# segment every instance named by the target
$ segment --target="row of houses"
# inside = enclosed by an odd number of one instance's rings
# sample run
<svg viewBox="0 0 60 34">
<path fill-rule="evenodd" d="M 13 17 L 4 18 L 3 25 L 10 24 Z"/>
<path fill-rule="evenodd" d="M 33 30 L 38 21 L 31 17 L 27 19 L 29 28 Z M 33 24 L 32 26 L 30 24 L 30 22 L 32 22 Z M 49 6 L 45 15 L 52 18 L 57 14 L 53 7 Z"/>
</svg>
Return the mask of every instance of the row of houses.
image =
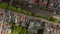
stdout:
<svg viewBox="0 0 60 34">
<path fill-rule="evenodd" d="M 8 24 L 7 23 L 11 21 L 14 22 L 16 24 L 16 26 L 19 26 L 19 25 L 23 27 L 25 27 L 28 28 L 28 31 L 33 33 L 37 33 L 38 29 L 40 29 L 42 32 L 41 33 L 49 34 L 50 33 L 50 34 L 54 34 L 54 33 L 57 34 L 57 33 L 60 34 L 59 32 L 60 32 L 60 28 L 56 27 L 57 25 L 54 24 L 51 22 L 45 20 L 44 19 L 42 20 L 43 19 L 35 18 L 35 17 L 31 17 L 23 14 L 22 13 L 10 12 L 10 11 L 8 11 L 7 12 L 5 11 L 6 14 L 5 15 L 6 16 L 5 19 L 3 20 L 4 21 L 2 25 L 2 22 L 1 22 L 1 26 L 3 25 L 3 27 L 0 27 L 1 28 L 1 32 L 2 34 L 5 34 L 9 32 L 9 34 L 11 33 L 11 30 Z M 4 9 L 3 12 L 4 12 Z M 51 29 L 53 29 L 51 30 Z M 57 29 L 59 29 L 57 30 Z M 50 32 L 51 31 L 51 33 Z M 54 31 L 52 32 L 52 31 Z M 3 18 L 4 18 L 4 17 Z M 60 27 L 60 26 L 59 26 Z M 56 32 L 57 31 L 57 32 Z"/>
<path fill-rule="evenodd" d="M 58 31 L 59 34 L 60 30 L 57 30 L 57 28 L 59 29 L 58 27 L 56 27 L 58 24 L 57 25 L 53 24 L 54 23 L 43 19 L 39 19 L 40 18 L 30 17 L 30 16 L 25 15 L 21 13 L 11 12 L 10 15 L 12 19 L 11 20 L 12 20 L 12 22 L 14 22 L 16 24 L 16 26 L 19 26 L 19 25 L 23 27 L 25 27 L 28 28 L 28 30 L 29 32 L 36 33 L 37 34 L 38 32 L 37 32 L 40 29 L 42 32 L 41 32 L 43 34 L 44 33 L 44 34 L 49 34 L 50 33 L 51 34 L 57 33 L 56 31 Z M 51 30 L 51 29 L 53 29 Z M 52 31 L 54 31 L 52 32 Z M 59 26 L 60 27 L 60 26 Z M 55 31 L 56 30 L 56 31 Z M 51 32 L 51 33 L 50 32 Z"/>
<path fill-rule="evenodd" d="M 0 8 L 0 20 L 1 18 L 0 23 L 0 34 L 11 34 L 11 29 L 9 24 L 7 24 L 5 17 L 6 14 L 5 13 L 4 9 Z"/>
<path fill-rule="evenodd" d="M 46 8 L 46 7 L 50 8 L 48 7 L 59 8 L 60 10 L 60 0 L 24 0 L 32 4 L 38 5 Z"/>
<path fill-rule="evenodd" d="M 39 33 L 36 31 L 40 30 L 42 34 L 44 33 L 45 34 L 49 34 L 49 33 L 52 34 L 56 33 L 54 34 L 58 33 L 55 31 L 59 31 L 58 32 L 60 34 L 59 32 L 60 32 L 60 27 L 59 29 L 60 25 L 59 27 L 55 27 L 60 24 L 54 25 L 56 24 L 52 24 L 54 23 L 43 19 L 38 18 L 25 15 L 21 13 L 13 12 L 8 11 L 6 12 L 5 10 L 6 15 L 5 13 L 5 18 L 3 24 L 0 25 L 3 25 L 3 29 L 0 31 L 4 34 L 5 32 L 5 34 L 9 32 L 10 34 L 11 32 L 11 28 L 8 26 L 11 26 L 6 23 L 9 23 L 11 21 L 15 23 L 17 25 L 15 26 L 20 26 L 28 28 L 28 31 L 33 33 L 37 33 L 35 34 Z M 2 27 L 1 26 L 1 28 L 2 28 Z M 58 29 L 59 30 L 57 30 L 57 29 Z M 52 32 L 52 31 L 53 31 L 54 32 Z M 50 33 L 50 32 L 51 32 L 51 33 Z"/>
<path fill-rule="evenodd" d="M 42 23 L 40 23 L 40 20 L 36 20 L 36 19 L 26 15 L 17 13 L 16 12 L 12 12 L 13 16 L 11 16 L 12 19 L 11 20 L 17 25 L 15 26 L 19 26 L 19 25 L 23 27 L 28 28 L 29 33 L 30 32 L 37 33 L 37 29 L 40 29 Z"/>
</svg>

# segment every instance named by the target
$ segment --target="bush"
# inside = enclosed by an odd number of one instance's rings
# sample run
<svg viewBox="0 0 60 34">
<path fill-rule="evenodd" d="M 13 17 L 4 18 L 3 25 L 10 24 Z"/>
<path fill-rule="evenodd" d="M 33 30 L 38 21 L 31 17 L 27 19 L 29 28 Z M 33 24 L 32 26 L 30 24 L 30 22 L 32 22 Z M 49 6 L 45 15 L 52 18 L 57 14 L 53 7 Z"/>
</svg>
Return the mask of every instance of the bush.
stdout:
<svg viewBox="0 0 60 34">
<path fill-rule="evenodd" d="M 19 26 L 13 25 L 13 28 L 11 29 L 13 29 L 11 33 L 12 34 L 27 34 L 28 29 L 27 31 L 27 29 L 22 27 L 23 26 Z"/>
<path fill-rule="evenodd" d="M 6 3 L 1 3 L 0 6 L 0 8 L 6 9 L 8 6 L 8 4 Z"/>
<path fill-rule="evenodd" d="M 13 6 L 9 6 L 8 9 L 10 11 L 16 11 L 16 7 Z"/>
<path fill-rule="evenodd" d="M 50 20 L 50 17 L 48 16 L 45 18 L 48 20 Z"/>
<path fill-rule="evenodd" d="M 21 12 L 22 11 L 21 8 L 17 8 L 17 12 Z"/>
<path fill-rule="evenodd" d="M 37 14 L 33 14 L 34 17 L 44 18 L 44 16 Z"/>
<path fill-rule="evenodd" d="M 22 27 L 16 26 L 14 26 L 13 29 L 14 29 L 11 34 L 17 34 L 22 31 Z"/>
<path fill-rule="evenodd" d="M 57 19 L 55 18 L 50 18 L 51 21 L 56 22 L 57 22 Z"/>
<path fill-rule="evenodd" d="M 32 13 L 30 12 L 27 14 L 30 16 L 32 16 Z"/>
<path fill-rule="evenodd" d="M 28 11 L 24 10 L 23 11 L 24 14 L 28 14 Z"/>
<path fill-rule="evenodd" d="M 39 18 L 44 18 L 44 16 L 40 15 L 39 14 Z"/>
<path fill-rule="evenodd" d="M 39 14 L 35 14 L 36 17 L 39 17 Z"/>
</svg>

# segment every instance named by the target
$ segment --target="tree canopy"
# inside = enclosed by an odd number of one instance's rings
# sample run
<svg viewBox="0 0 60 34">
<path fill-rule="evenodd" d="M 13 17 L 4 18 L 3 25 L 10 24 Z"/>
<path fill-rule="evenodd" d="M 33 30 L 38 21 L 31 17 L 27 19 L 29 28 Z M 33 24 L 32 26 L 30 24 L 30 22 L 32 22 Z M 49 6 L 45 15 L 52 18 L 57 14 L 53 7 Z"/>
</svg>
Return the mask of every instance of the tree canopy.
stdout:
<svg viewBox="0 0 60 34">
<path fill-rule="evenodd" d="M 12 6 L 10 6 L 9 5 L 8 10 L 12 11 L 16 11 L 16 7 Z"/>
<path fill-rule="evenodd" d="M 54 22 L 54 23 L 58 21 L 56 20 L 58 19 L 54 18 L 49 19 Z"/>
<path fill-rule="evenodd" d="M 17 8 L 17 12 L 21 12 L 22 11 L 21 8 Z"/>
<path fill-rule="evenodd" d="M 0 6 L 0 8 L 6 9 L 8 6 L 8 4 L 6 3 L 1 3 Z"/>
</svg>

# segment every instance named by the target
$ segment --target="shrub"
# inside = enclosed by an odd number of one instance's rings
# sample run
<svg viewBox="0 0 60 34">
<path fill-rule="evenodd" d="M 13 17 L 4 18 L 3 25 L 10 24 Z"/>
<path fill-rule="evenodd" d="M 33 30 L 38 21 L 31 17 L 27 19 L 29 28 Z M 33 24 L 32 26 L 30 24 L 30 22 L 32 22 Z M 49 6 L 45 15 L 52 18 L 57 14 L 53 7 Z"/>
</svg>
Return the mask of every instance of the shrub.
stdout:
<svg viewBox="0 0 60 34">
<path fill-rule="evenodd" d="M 57 22 L 57 19 L 55 18 L 50 18 L 51 21 L 56 22 Z"/>
<path fill-rule="evenodd" d="M 24 14 L 28 14 L 28 11 L 24 10 L 23 11 Z"/>
<path fill-rule="evenodd" d="M 39 14 L 35 14 L 36 17 L 39 17 Z"/>
<path fill-rule="evenodd" d="M 45 18 L 48 20 L 50 20 L 50 17 L 48 16 Z"/>
<path fill-rule="evenodd" d="M 44 18 L 44 16 L 40 15 L 39 14 L 39 18 Z"/>
<path fill-rule="evenodd" d="M 8 4 L 6 3 L 1 3 L 0 6 L 0 8 L 6 9 L 8 6 Z"/>
<path fill-rule="evenodd" d="M 8 10 L 12 11 L 16 11 L 16 7 L 12 6 L 10 6 L 9 5 Z"/>
<path fill-rule="evenodd" d="M 21 12 L 22 11 L 21 8 L 17 8 L 17 12 Z"/>
<path fill-rule="evenodd" d="M 30 12 L 29 11 L 28 15 L 32 16 L 32 13 Z"/>
</svg>

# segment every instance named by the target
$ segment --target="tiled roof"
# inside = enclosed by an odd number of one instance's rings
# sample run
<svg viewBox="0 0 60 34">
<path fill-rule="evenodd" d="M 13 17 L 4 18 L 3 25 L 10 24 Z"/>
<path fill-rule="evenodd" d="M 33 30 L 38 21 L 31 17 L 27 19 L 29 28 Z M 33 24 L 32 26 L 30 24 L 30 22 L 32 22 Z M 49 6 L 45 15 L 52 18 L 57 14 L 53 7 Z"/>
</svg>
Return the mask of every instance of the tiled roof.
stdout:
<svg viewBox="0 0 60 34">
<path fill-rule="evenodd" d="M 42 4 L 46 5 L 47 3 L 47 1 L 42 1 L 44 2 L 39 2 L 40 6 Z"/>
<path fill-rule="evenodd" d="M 4 28 L 8 27 L 8 24 L 4 24 Z"/>
<path fill-rule="evenodd" d="M 35 1 L 37 0 L 32 0 L 33 3 L 37 2 Z"/>
<path fill-rule="evenodd" d="M 3 29 L 2 34 L 6 34 L 6 30 L 4 30 Z"/>
<path fill-rule="evenodd" d="M 9 30 L 7 33 L 8 34 L 10 34 Z"/>
<path fill-rule="evenodd" d="M 45 1 L 42 3 L 46 5 L 47 3 L 47 1 Z"/>
</svg>

